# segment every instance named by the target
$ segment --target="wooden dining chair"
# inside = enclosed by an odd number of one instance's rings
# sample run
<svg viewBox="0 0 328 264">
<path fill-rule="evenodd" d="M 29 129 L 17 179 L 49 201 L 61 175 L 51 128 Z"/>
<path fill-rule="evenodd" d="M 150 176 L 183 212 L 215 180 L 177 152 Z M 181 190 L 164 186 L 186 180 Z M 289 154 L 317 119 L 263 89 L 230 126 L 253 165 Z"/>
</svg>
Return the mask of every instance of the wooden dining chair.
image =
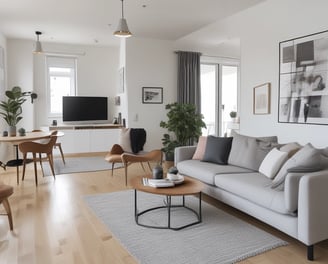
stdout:
<svg viewBox="0 0 328 264">
<path fill-rule="evenodd" d="M 37 186 L 38 184 L 37 169 L 37 161 L 39 161 L 41 166 L 42 172 L 43 170 L 42 163 L 42 159 L 41 155 L 46 154 L 54 179 L 55 179 L 55 174 L 53 164 L 53 150 L 55 143 L 56 145 L 57 137 L 57 131 L 53 131 L 50 138 L 49 142 L 45 144 L 34 142 L 24 142 L 20 144 L 19 145 L 19 150 L 22 152 L 23 156 L 23 169 L 22 180 L 24 180 L 28 153 L 32 153 L 33 157 L 34 168 L 35 176 L 35 182 Z M 38 159 L 37 155 L 39 155 Z"/>
<path fill-rule="evenodd" d="M 66 164 L 64 154 L 62 149 L 61 144 L 60 142 L 56 142 L 54 146 L 54 148 L 57 148 L 57 146 L 60 152 L 63 163 Z M 44 130 L 36 129 L 34 130 L 31 131 L 33 132 L 41 132 Z M 46 142 L 45 140 L 41 140 L 41 143 L 45 143 Z"/>
<path fill-rule="evenodd" d="M 6 213 L 7 214 L 10 228 L 10 230 L 13 230 L 13 225 L 12 214 L 10 206 L 8 199 L 8 197 L 12 195 L 13 193 L 13 187 L 8 185 L 2 184 L 0 184 L 0 204 L 2 204 L 4 206 Z"/>
</svg>

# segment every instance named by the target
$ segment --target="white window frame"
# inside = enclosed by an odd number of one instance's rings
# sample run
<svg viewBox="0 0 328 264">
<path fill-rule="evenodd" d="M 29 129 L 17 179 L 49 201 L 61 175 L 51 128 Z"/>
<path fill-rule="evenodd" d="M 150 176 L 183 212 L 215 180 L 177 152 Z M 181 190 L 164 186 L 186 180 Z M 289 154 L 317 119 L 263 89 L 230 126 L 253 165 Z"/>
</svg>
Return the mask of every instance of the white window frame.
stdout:
<svg viewBox="0 0 328 264">
<path fill-rule="evenodd" d="M 73 82 L 71 83 L 70 92 L 69 96 L 73 96 L 77 94 L 77 59 L 76 57 L 66 56 L 53 56 L 49 55 L 47 56 L 46 57 L 46 74 L 47 86 L 46 90 L 47 104 L 47 110 L 48 116 L 49 118 L 62 117 L 62 113 L 51 113 L 51 99 L 50 80 L 51 76 L 59 76 L 70 77 Z M 69 74 L 62 73 L 58 72 L 55 74 L 50 73 L 50 68 L 52 67 L 65 68 L 70 68 L 74 71 Z"/>
</svg>

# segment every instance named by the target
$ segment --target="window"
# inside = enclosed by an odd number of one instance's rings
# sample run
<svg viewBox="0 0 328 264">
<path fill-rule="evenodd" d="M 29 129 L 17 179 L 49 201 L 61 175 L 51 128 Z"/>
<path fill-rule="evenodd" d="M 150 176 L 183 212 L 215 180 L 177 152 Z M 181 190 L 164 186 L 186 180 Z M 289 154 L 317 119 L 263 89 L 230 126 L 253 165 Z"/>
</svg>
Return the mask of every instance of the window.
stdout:
<svg viewBox="0 0 328 264">
<path fill-rule="evenodd" d="M 66 57 L 59 57 L 47 56 L 47 87 L 48 116 L 62 116 L 62 96 L 72 96 L 76 94 L 76 58 Z"/>
<path fill-rule="evenodd" d="M 216 135 L 223 136 L 232 129 L 237 129 L 236 125 L 232 123 L 229 113 L 232 111 L 237 111 L 238 99 L 238 83 L 239 67 L 237 63 L 233 64 L 223 63 L 222 64 L 216 63 L 205 63 L 201 63 L 201 112 L 203 115 L 207 128 L 202 130 L 202 135 Z"/>
</svg>

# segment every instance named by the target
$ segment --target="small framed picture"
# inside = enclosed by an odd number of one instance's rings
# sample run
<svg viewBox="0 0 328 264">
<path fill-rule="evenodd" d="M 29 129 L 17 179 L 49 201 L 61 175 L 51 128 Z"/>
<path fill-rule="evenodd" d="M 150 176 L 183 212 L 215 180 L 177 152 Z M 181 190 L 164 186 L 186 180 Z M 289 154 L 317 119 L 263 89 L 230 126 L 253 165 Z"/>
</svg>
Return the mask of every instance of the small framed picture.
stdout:
<svg viewBox="0 0 328 264">
<path fill-rule="evenodd" d="M 115 105 L 118 105 L 119 107 L 120 103 L 120 96 L 115 96 L 114 101 L 115 101 Z"/>
<path fill-rule="evenodd" d="M 161 87 L 143 87 L 142 90 L 142 103 L 147 104 L 162 104 L 163 102 L 163 88 Z"/>
<path fill-rule="evenodd" d="M 271 84 L 269 83 L 265 83 L 254 87 L 253 94 L 253 114 L 270 114 L 270 90 Z"/>
</svg>

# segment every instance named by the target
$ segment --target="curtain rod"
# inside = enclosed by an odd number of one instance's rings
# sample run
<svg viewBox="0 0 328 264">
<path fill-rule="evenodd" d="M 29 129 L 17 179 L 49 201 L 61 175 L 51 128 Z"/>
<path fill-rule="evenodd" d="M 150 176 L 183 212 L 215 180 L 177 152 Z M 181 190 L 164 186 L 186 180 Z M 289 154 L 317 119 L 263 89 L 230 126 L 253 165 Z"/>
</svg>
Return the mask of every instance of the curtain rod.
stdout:
<svg viewBox="0 0 328 264">
<path fill-rule="evenodd" d="M 176 52 L 176 54 L 180 52 L 187 52 L 194 53 L 198 53 L 202 56 L 207 57 L 212 57 L 219 58 L 230 59 L 239 60 L 240 58 L 233 57 L 223 56 L 210 55 L 204 54 L 200 52 L 188 51 L 183 51 L 177 50 L 179 51 L 174 51 L 175 54 Z"/>
<path fill-rule="evenodd" d="M 57 52 L 47 51 L 42 52 L 46 55 L 61 56 L 75 57 L 78 56 L 85 56 L 86 54 L 86 52 Z"/>
</svg>

